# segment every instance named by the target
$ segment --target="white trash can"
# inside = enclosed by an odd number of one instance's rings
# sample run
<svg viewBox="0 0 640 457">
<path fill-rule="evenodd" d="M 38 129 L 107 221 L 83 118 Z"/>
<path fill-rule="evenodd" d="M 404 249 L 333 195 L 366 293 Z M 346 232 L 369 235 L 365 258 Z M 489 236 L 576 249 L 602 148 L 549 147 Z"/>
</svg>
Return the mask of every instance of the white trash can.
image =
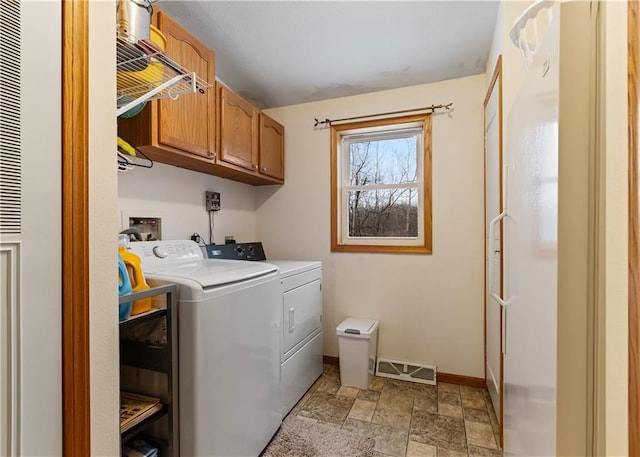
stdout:
<svg viewBox="0 0 640 457">
<path fill-rule="evenodd" d="M 336 328 L 339 345 L 339 358 L 341 383 L 344 386 L 354 387 L 365 390 L 369 388 L 369 374 L 373 374 L 376 366 L 378 321 L 369 319 L 347 318 Z"/>
</svg>

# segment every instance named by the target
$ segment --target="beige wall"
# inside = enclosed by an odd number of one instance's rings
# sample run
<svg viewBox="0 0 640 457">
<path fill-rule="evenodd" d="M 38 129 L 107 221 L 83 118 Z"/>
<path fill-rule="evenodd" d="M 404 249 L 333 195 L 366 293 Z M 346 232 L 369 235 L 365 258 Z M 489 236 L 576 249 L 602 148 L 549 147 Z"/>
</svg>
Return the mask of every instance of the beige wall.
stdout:
<svg viewBox="0 0 640 457">
<path fill-rule="evenodd" d="M 119 413 L 119 352 L 118 339 L 116 254 L 117 250 L 117 210 L 116 163 L 114 153 L 116 149 L 115 82 L 115 42 L 113 38 L 115 18 L 115 1 L 110 1 L 91 2 L 89 10 L 90 17 L 89 60 L 89 173 L 90 187 L 89 191 L 90 307 L 91 446 L 92 456 L 114 456 L 120 454 Z"/>
<path fill-rule="evenodd" d="M 380 319 L 378 356 L 417 363 L 437 365 L 439 371 L 483 378 L 483 137 L 482 124 L 485 75 L 478 76 L 268 110 L 286 129 L 286 185 L 257 190 L 257 235 L 265 244 L 269 258 L 313 259 L 323 261 L 324 352 L 328 355 L 338 356 L 336 326 L 347 316 Z M 433 255 L 419 255 L 330 253 L 329 151 L 329 128 L 313 129 L 314 118 L 337 118 L 420 107 L 453 101 L 454 109 L 450 114 L 435 114 L 433 121 Z"/>
<path fill-rule="evenodd" d="M 208 190 L 221 193 L 221 210 L 214 215 L 214 242 L 223 244 L 225 235 L 233 235 L 238 242 L 248 242 L 256 240 L 255 187 L 202 173 L 162 164 L 155 164 L 152 169 L 136 169 L 123 173 L 118 173 L 118 215 L 120 219 L 119 230 L 128 227 L 129 216 L 162 217 L 162 236 L 164 240 L 177 239 L 188 239 L 195 232 L 200 234 L 204 242 L 209 243 L 209 217 L 204 205 L 204 192 Z"/>
</svg>

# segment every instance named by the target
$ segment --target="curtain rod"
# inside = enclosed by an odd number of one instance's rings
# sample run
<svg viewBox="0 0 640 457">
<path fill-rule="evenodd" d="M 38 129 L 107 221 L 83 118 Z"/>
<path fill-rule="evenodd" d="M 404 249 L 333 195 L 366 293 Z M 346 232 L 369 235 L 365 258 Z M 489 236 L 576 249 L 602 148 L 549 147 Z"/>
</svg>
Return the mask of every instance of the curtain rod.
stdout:
<svg viewBox="0 0 640 457">
<path fill-rule="evenodd" d="M 429 111 L 434 112 L 438 109 L 446 109 L 448 112 L 453 104 L 452 102 L 447 104 L 432 105 L 427 107 L 403 110 L 382 113 L 358 116 L 346 118 L 338 119 L 326 119 L 321 121 L 314 117 L 315 122 L 314 127 L 325 124 L 330 126 L 334 123 L 367 118 L 382 116 L 397 114 L 410 113 L 420 111 Z"/>
</svg>

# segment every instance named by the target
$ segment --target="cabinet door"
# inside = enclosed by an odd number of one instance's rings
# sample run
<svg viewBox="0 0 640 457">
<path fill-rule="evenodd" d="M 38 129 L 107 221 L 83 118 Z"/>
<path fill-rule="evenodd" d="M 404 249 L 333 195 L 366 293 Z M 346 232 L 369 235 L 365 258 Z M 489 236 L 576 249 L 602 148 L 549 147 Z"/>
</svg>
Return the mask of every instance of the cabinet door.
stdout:
<svg viewBox="0 0 640 457">
<path fill-rule="evenodd" d="M 259 169 L 261 174 L 277 179 L 284 180 L 284 127 L 273 119 L 263 113 L 260 113 L 260 146 Z"/>
<path fill-rule="evenodd" d="M 219 160 L 228 163 L 253 171 L 257 171 L 258 165 L 258 109 L 223 85 L 217 84 L 219 101 L 220 133 Z"/>
<path fill-rule="evenodd" d="M 212 88 L 203 92 L 181 96 L 177 100 L 163 99 L 159 101 L 159 120 L 158 127 L 159 143 L 187 152 L 206 157 L 213 156 L 215 149 L 215 92 Z M 158 12 L 158 26 L 167 39 L 165 53 L 174 60 L 209 82 L 213 82 L 215 78 L 215 54 L 163 12 Z"/>
</svg>

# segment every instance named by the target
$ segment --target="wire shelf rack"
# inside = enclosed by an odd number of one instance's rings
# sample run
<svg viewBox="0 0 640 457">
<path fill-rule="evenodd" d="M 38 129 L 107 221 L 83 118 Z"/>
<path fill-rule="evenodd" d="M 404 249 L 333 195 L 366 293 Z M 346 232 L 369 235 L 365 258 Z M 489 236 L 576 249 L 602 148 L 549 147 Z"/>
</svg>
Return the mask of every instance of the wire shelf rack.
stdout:
<svg viewBox="0 0 640 457">
<path fill-rule="evenodd" d="M 117 35 L 117 117 L 144 102 L 155 99 L 166 98 L 176 99 L 179 95 L 198 92 L 203 92 L 213 86 L 197 76 L 195 72 L 191 72 L 169 58 L 151 41 L 134 39 L 131 35 L 127 36 Z"/>
</svg>

